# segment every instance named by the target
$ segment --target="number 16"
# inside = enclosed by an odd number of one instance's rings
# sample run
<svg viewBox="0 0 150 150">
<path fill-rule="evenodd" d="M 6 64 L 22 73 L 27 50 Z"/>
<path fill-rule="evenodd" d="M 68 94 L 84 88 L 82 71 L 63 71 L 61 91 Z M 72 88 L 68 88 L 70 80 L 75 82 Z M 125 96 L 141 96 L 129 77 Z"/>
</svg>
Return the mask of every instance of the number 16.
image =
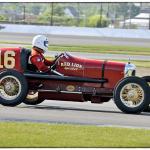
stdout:
<svg viewBox="0 0 150 150">
<path fill-rule="evenodd" d="M 10 69 L 15 67 L 15 60 L 14 55 L 15 57 L 15 52 L 13 51 L 8 51 L 4 52 L 4 61 L 2 64 L 2 59 L 1 50 L 0 53 L 0 68 L 5 68 L 3 67 Z M 2 65 L 3 64 L 5 65 Z"/>
</svg>

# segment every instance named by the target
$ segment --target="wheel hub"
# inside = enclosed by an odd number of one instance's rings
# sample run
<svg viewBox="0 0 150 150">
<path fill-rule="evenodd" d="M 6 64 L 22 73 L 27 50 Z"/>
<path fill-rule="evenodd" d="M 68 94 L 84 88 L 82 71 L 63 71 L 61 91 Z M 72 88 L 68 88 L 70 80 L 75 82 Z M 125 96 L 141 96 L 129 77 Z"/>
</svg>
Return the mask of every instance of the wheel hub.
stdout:
<svg viewBox="0 0 150 150">
<path fill-rule="evenodd" d="M 9 93 L 13 93 L 15 89 L 15 85 L 11 82 L 7 82 L 4 86 L 4 88 L 5 92 Z"/>
<path fill-rule="evenodd" d="M 138 99 L 138 94 L 136 90 L 130 90 L 127 95 L 128 100 L 133 101 L 137 101 Z"/>
<path fill-rule="evenodd" d="M 144 99 L 144 92 L 142 88 L 141 89 L 140 85 L 134 83 L 130 83 L 126 85 L 122 88 L 120 96 L 121 100 L 126 106 L 131 107 L 136 107 L 141 104 Z"/>
<path fill-rule="evenodd" d="M 16 77 L 10 76 L 5 76 L 7 77 L 3 77 L 0 82 L 0 97 L 4 98 L 2 99 L 12 100 L 16 98 L 20 93 L 21 89 L 21 86 L 19 81 Z"/>
</svg>

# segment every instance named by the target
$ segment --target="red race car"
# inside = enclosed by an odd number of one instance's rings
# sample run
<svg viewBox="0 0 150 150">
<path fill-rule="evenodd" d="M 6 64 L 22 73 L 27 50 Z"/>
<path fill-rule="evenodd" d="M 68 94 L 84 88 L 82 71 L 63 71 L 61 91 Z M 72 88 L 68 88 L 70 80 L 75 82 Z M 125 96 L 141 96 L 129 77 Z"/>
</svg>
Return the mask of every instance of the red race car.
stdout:
<svg viewBox="0 0 150 150">
<path fill-rule="evenodd" d="M 124 63 L 101 60 L 96 60 L 81 58 L 69 55 L 68 53 L 62 53 L 58 56 L 56 58 L 51 68 L 52 75 L 45 73 L 39 72 L 35 66 L 28 61 L 30 57 L 31 51 L 27 49 L 23 48 L 1 48 L 0 51 L 0 104 L 7 106 L 15 106 L 23 102 L 30 105 L 35 105 L 40 103 L 47 99 L 54 100 L 71 101 L 80 102 L 91 101 L 91 103 L 99 103 L 108 102 L 112 97 L 119 109 L 126 113 L 139 113 L 145 109 L 149 103 L 148 97 L 149 99 L 149 89 L 148 85 L 144 79 L 135 76 L 136 68 L 134 64 L 128 63 Z"/>
</svg>

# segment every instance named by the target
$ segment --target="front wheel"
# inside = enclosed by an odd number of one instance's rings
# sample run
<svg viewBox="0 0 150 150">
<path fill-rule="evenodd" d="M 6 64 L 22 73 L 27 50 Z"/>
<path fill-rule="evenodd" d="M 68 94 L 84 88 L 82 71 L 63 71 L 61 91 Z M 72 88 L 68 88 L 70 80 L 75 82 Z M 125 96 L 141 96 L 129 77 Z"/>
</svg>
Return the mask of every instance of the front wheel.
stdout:
<svg viewBox="0 0 150 150">
<path fill-rule="evenodd" d="M 145 76 L 143 77 L 142 77 L 148 84 L 150 87 L 150 76 Z"/>
<path fill-rule="evenodd" d="M 26 97 L 28 89 L 27 82 L 24 76 L 20 73 L 14 70 L 7 70 L 1 73 L 0 74 L 0 104 L 4 105 L 5 106 L 15 106 L 20 104 Z"/>
<path fill-rule="evenodd" d="M 123 111 L 123 112 L 128 113 L 134 114 L 142 112 L 149 104 L 149 91 L 148 93 L 149 87 L 145 80 L 141 78 L 137 77 L 128 77 L 123 79 L 119 82 L 119 83 L 115 89 L 114 94 L 114 101 L 118 108 Z"/>
</svg>

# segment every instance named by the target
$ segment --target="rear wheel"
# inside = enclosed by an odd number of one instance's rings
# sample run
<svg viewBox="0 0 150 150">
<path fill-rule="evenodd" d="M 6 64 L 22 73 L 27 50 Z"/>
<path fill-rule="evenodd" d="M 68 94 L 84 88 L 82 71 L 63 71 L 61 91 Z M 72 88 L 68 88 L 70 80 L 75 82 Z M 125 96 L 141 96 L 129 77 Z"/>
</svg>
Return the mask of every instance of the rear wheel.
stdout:
<svg viewBox="0 0 150 150">
<path fill-rule="evenodd" d="M 123 79 L 119 82 L 119 83 L 115 89 L 114 94 L 114 100 L 116 104 L 119 109 L 126 113 L 130 113 L 134 114 L 135 113 L 139 113 L 141 112 L 148 106 L 149 102 L 149 93 L 148 91 L 149 87 L 147 83 L 146 83 L 144 79 L 137 77 L 128 77 Z"/>
<path fill-rule="evenodd" d="M 5 106 L 15 106 L 21 103 L 22 103 L 22 102 L 26 97 L 28 89 L 27 82 L 24 76 L 20 73 L 14 70 L 7 70 L 1 73 L 0 74 L 0 104 L 4 105 Z"/>
<path fill-rule="evenodd" d="M 39 99 L 38 96 L 38 92 L 36 91 L 29 91 L 29 92 L 26 98 L 23 102 L 24 103 L 28 105 L 36 105 L 41 103 L 45 100 L 42 99 Z"/>
</svg>

